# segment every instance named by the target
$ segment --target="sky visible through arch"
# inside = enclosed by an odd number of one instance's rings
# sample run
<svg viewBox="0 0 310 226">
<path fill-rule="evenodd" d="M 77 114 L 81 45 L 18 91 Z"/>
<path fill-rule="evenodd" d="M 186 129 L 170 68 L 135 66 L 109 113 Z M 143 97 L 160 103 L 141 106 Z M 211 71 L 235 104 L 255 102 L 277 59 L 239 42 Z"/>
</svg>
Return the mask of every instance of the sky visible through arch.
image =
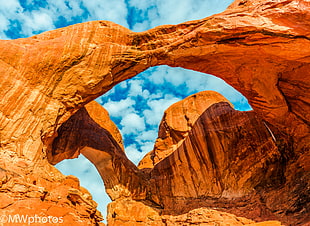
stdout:
<svg viewBox="0 0 310 226">
<path fill-rule="evenodd" d="M 0 0 L 0 39 L 12 39 L 28 37 L 50 30 L 78 23 L 95 20 L 110 20 L 137 32 L 146 30 L 162 24 L 175 24 L 191 20 L 200 19 L 222 11 L 233 1 L 231 0 L 98 0 Z M 237 110 L 249 110 L 250 106 L 242 95 L 218 78 L 201 73 L 179 68 L 173 68 L 166 66 L 160 66 L 149 69 L 130 80 L 122 82 L 97 100 L 102 105 L 109 111 L 112 120 L 116 123 L 122 134 L 127 155 L 135 164 L 148 152 L 152 149 L 157 136 L 158 126 L 164 110 L 174 103 L 194 93 L 205 90 L 214 90 L 219 92 L 232 102 Z M 65 160 L 56 166 L 66 175 L 76 175 L 80 180 L 82 185 L 90 191 L 94 199 L 99 204 L 99 208 L 105 216 L 107 202 L 111 201 L 105 193 L 102 181 L 94 166 L 81 155 L 77 160 Z"/>
</svg>

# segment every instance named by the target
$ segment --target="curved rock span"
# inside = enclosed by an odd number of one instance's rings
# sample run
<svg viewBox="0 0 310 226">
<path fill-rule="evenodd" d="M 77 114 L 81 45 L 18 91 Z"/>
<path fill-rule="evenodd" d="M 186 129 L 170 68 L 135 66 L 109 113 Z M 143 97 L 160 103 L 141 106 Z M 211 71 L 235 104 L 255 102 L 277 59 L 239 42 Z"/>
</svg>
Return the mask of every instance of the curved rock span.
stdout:
<svg viewBox="0 0 310 226">
<path fill-rule="evenodd" d="M 186 219 L 215 215 L 214 208 L 237 216 L 244 217 L 257 221 L 278 220 L 285 224 L 306 224 L 309 220 L 310 155 L 309 114 L 310 24 L 310 3 L 305 0 L 249 1 L 236 0 L 225 12 L 210 17 L 177 25 L 164 25 L 145 32 L 136 33 L 113 23 L 105 21 L 97 21 L 79 24 L 23 39 L 0 41 L 1 98 L 0 103 L 0 165 L 3 176 L 0 189 L 2 209 L 6 213 L 16 213 L 33 207 L 46 215 L 52 208 L 64 208 L 61 216 L 69 216 L 68 221 L 96 224 L 101 218 L 87 192 L 77 184 L 76 179 L 66 179 L 50 165 L 67 158 L 73 158 L 82 153 L 95 164 L 103 179 L 108 193 L 114 202 L 109 206 L 108 224 L 132 223 L 137 224 L 142 220 L 129 221 L 127 216 L 137 210 L 153 213 L 142 223 L 158 225 L 179 222 L 191 223 Z M 159 135 L 153 151 L 149 153 L 137 167 L 128 160 L 124 152 L 121 137 L 113 123 L 109 121 L 107 113 L 97 104 L 90 102 L 120 82 L 136 75 L 149 67 L 163 64 L 177 66 L 215 75 L 223 79 L 246 96 L 253 109 L 252 113 L 235 111 L 225 99 L 217 94 L 198 94 L 168 109 L 159 128 Z M 64 190 L 52 192 L 55 186 Z M 208 222 L 197 220 L 195 224 Z M 132 208 L 125 208 L 126 203 Z"/>
</svg>

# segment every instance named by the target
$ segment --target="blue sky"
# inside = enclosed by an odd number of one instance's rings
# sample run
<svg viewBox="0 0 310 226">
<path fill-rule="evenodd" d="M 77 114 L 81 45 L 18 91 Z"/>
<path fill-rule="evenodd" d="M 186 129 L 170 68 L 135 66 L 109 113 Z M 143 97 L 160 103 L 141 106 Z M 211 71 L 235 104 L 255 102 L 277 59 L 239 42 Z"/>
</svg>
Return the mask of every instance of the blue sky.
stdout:
<svg viewBox="0 0 310 226">
<path fill-rule="evenodd" d="M 231 0 L 112 0 L 19 0 L 0 0 L 0 39 L 11 39 L 27 37 L 46 31 L 78 23 L 95 20 L 109 20 L 124 26 L 134 31 L 143 31 L 159 25 L 168 24 L 175 24 L 190 20 L 200 19 L 222 11 L 233 1 Z M 112 119 L 117 125 L 123 136 L 127 155 L 135 164 L 148 152 L 152 150 L 157 133 L 159 123 L 163 115 L 163 111 L 172 104 L 194 93 L 205 90 L 214 90 L 221 93 L 234 104 L 235 108 L 241 110 L 249 110 L 250 108 L 245 98 L 231 87 L 221 80 L 213 76 L 179 68 L 171 68 L 167 66 L 160 66 L 149 69 L 130 80 L 122 82 L 97 100 L 101 104 L 108 110 Z M 81 185 L 85 187 L 91 192 L 104 216 L 109 199 L 104 191 L 103 184 L 96 170 L 87 159 L 81 156 L 77 159 L 64 161 L 55 166 L 66 175 L 75 175 L 80 179 Z"/>
</svg>

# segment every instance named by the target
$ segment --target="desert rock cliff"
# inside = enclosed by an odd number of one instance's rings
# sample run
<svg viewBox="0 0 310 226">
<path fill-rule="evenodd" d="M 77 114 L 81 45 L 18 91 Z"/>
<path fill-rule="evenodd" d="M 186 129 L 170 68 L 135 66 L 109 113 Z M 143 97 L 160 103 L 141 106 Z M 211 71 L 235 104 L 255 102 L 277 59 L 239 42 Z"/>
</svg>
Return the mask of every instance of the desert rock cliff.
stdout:
<svg viewBox="0 0 310 226">
<path fill-rule="evenodd" d="M 87 191 L 79 186 L 76 178 L 65 178 L 52 165 L 66 158 L 72 158 L 81 153 L 94 163 L 101 175 L 108 193 L 114 202 L 109 207 L 108 221 L 112 225 L 125 224 L 128 216 L 137 210 L 153 213 L 141 225 L 168 225 L 172 222 L 187 222 L 187 218 L 198 219 L 195 224 L 201 224 L 199 216 L 218 216 L 214 208 L 235 217 L 244 217 L 256 221 L 276 220 L 288 225 L 309 224 L 310 194 L 310 138 L 309 127 L 310 98 L 309 94 L 310 48 L 310 2 L 305 0 L 247 0 L 236 0 L 225 12 L 210 17 L 177 25 L 164 25 L 138 34 L 111 22 L 103 21 L 89 22 L 47 32 L 29 38 L 12 40 L 0 40 L 0 96 L 0 153 L 1 181 L 0 186 L 1 208 L 4 213 L 15 213 L 32 208 L 47 215 L 54 207 L 56 212 L 68 217 L 68 222 L 81 222 L 95 225 L 102 219 Z M 187 124 L 173 125 L 171 129 L 161 126 L 158 140 L 153 151 L 153 159 L 144 169 L 140 169 L 130 162 L 125 155 L 121 138 L 113 123 L 101 118 L 109 118 L 102 108 L 91 101 L 104 93 L 120 82 L 132 77 L 150 67 L 163 64 L 191 69 L 220 77 L 246 96 L 253 108 L 253 112 L 239 112 L 233 109 L 227 101 L 217 99 L 204 109 L 200 109 L 190 123 L 190 130 Z M 192 109 L 189 101 L 182 109 Z M 164 118 L 162 122 L 169 122 L 170 118 Z M 125 210 L 126 202 L 131 209 Z M 184 112 L 184 117 L 193 117 Z M 137 216 L 136 224 L 142 220 Z"/>
<path fill-rule="evenodd" d="M 188 134 L 191 129 L 193 125 L 202 113 L 210 106 L 215 103 L 223 101 L 224 102 L 230 102 L 224 97 L 216 92 L 209 91 L 205 91 L 198 94 L 194 94 L 186 98 L 182 101 L 177 102 L 168 108 L 165 112 L 162 120 L 159 126 L 158 138 L 155 143 L 154 149 L 149 153 L 141 160 L 139 164 L 139 168 L 151 168 L 160 161 L 167 157 L 169 155 L 175 150 Z"/>
</svg>

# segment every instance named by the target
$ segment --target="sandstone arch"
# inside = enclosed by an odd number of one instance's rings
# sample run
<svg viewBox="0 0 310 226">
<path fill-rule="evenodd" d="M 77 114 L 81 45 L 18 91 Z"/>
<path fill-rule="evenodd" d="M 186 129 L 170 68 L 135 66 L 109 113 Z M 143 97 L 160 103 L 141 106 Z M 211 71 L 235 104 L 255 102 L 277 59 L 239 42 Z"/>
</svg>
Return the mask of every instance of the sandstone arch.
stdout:
<svg viewBox="0 0 310 226">
<path fill-rule="evenodd" d="M 161 26 L 142 33 L 135 33 L 111 22 L 101 21 L 90 22 L 48 32 L 30 38 L 4 41 L 0 40 L 0 72 L 2 76 L 0 93 L 2 98 L 0 102 L 1 140 L 1 168 L 23 175 L 26 163 L 30 175 L 37 172 L 53 171 L 46 161 L 47 153 L 51 148 L 59 127 L 86 104 L 102 94 L 119 82 L 129 78 L 152 66 L 164 64 L 183 67 L 211 74 L 220 77 L 246 96 L 256 113 L 265 120 L 279 142 L 277 145 L 287 162 L 286 181 L 297 186 L 292 191 L 300 205 L 309 199 L 307 187 L 309 179 L 309 86 L 309 23 L 309 2 L 304 0 L 280 1 L 245 1 L 237 0 L 223 13 L 200 20 L 188 22 L 182 24 Z M 297 193 L 303 194 L 306 198 L 301 202 Z M 303 211 L 291 204 L 294 211 Z M 290 195 L 289 188 L 283 188 Z M 23 165 L 16 164 L 22 159 Z M 294 172 L 292 177 L 289 172 Z"/>
</svg>

